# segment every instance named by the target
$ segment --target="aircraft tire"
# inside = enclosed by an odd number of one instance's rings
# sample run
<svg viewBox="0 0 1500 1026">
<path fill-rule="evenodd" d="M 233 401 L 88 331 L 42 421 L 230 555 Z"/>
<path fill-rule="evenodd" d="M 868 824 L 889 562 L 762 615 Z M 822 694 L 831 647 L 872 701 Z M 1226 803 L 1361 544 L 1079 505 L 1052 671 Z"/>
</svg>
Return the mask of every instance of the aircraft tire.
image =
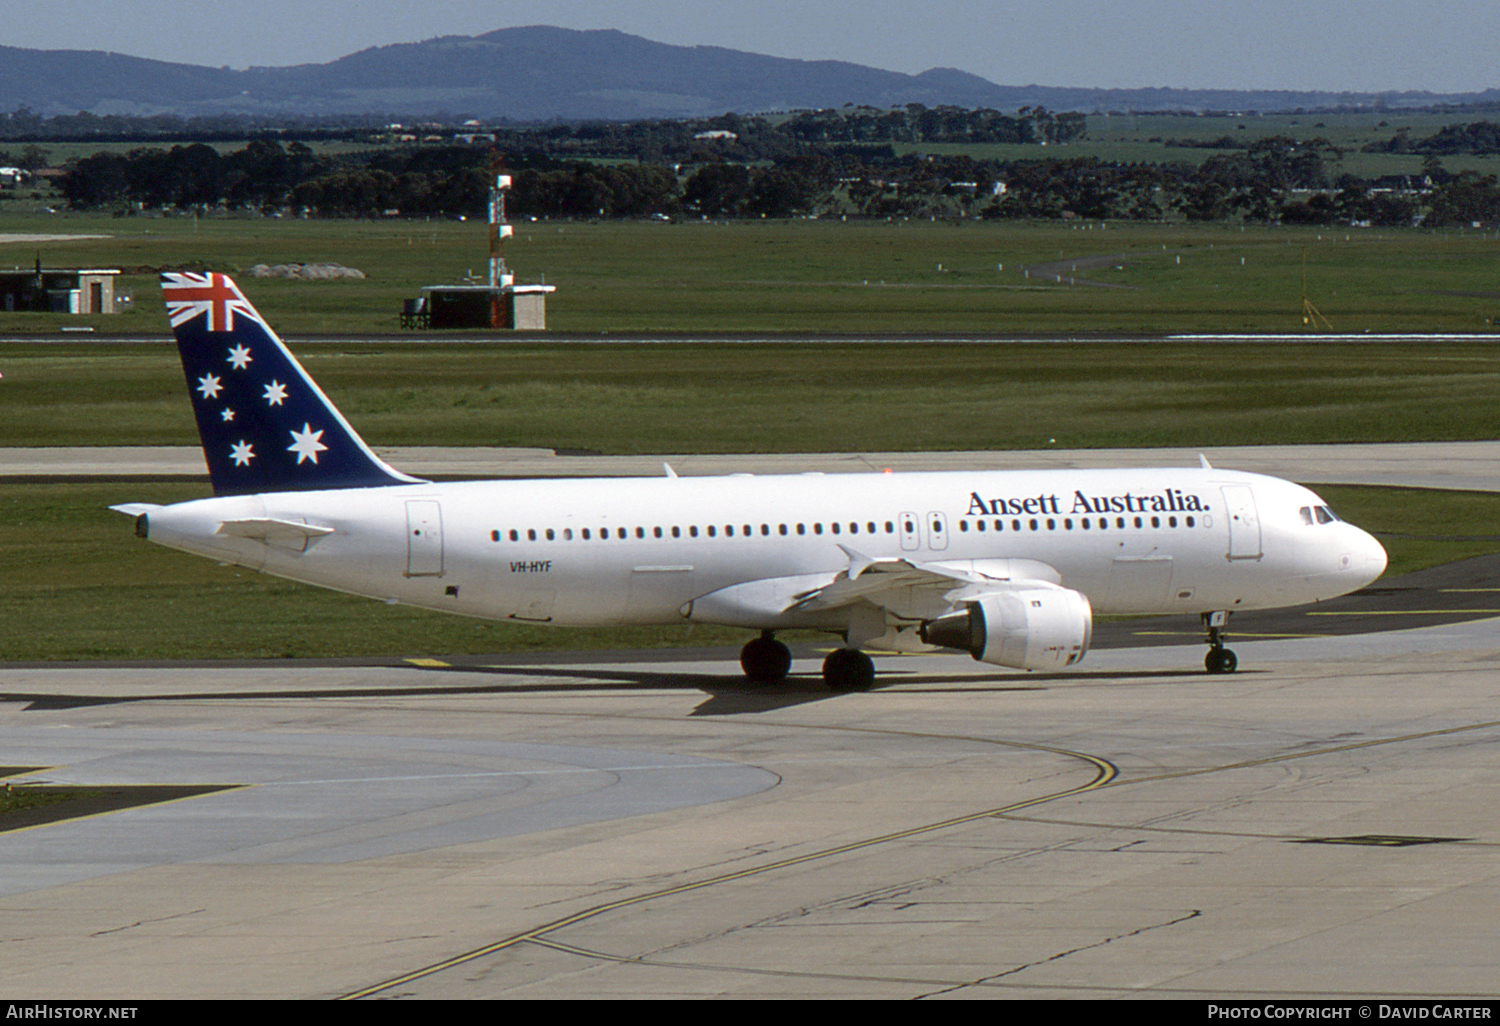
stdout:
<svg viewBox="0 0 1500 1026">
<path fill-rule="evenodd" d="M 825 659 L 823 666 L 823 677 L 826 685 L 832 690 L 841 692 L 870 690 L 874 686 L 875 672 L 872 659 L 866 654 L 856 649 L 834 649 Z"/>
<path fill-rule="evenodd" d="M 763 636 L 751 640 L 741 650 L 740 663 L 747 678 L 753 682 L 764 683 L 780 681 L 786 677 L 792 662 L 790 651 L 785 644 L 770 637 Z"/>
<path fill-rule="evenodd" d="M 1233 651 L 1221 648 L 1210 649 L 1205 659 L 1205 666 L 1208 673 L 1233 673 L 1237 668 L 1237 657 Z"/>
</svg>

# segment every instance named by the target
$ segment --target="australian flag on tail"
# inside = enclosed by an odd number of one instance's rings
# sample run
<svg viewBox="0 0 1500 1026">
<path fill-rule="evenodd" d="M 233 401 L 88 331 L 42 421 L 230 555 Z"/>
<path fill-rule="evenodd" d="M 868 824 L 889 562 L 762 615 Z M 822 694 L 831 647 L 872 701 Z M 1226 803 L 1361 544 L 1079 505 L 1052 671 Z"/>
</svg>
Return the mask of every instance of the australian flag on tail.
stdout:
<svg viewBox="0 0 1500 1026">
<path fill-rule="evenodd" d="M 167 310 L 185 373 L 215 495 L 347 488 L 422 483 L 389 467 L 369 449 L 228 276 L 212 273 L 163 273 L 162 282 Z"/>
</svg>

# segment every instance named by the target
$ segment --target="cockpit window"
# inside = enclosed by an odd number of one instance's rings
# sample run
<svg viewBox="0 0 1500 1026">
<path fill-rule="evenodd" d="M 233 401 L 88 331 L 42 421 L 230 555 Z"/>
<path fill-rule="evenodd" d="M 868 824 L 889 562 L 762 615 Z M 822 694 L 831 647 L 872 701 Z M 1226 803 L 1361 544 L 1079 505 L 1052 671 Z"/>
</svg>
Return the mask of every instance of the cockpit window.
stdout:
<svg viewBox="0 0 1500 1026">
<path fill-rule="evenodd" d="M 1299 514 L 1303 523 L 1310 526 L 1315 524 L 1320 525 L 1337 522 L 1341 519 L 1327 506 L 1320 505 L 1315 507 L 1300 507 Z"/>
<path fill-rule="evenodd" d="M 1305 506 L 1299 509 L 1299 514 L 1304 524 L 1310 526 L 1315 522 L 1313 513 L 1311 507 Z"/>
</svg>

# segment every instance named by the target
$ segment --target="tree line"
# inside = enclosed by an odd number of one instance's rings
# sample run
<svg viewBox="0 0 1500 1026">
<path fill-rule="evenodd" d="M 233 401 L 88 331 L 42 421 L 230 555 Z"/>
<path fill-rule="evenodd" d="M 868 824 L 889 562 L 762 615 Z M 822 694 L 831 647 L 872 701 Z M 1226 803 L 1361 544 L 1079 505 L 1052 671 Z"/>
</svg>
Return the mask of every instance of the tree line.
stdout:
<svg viewBox="0 0 1500 1026">
<path fill-rule="evenodd" d="M 1314 224 L 1365 222 L 1382 226 L 1463 224 L 1500 219 L 1500 191 L 1494 175 L 1445 175 L 1433 160 L 1423 191 L 1393 190 L 1329 170 L 1342 153 L 1324 139 L 1263 138 L 1238 149 L 1217 149 L 1202 163 L 1139 164 L 1066 157 L 987 161 L 960 155 L 897 154 L 889 140 L 907 131 L 950 140 L 955 134 L 1010 131 L 1034 138 L 1076 138 L 1082 124 L 1032 109 L 1002 125 L 988 112 L 911 106 L 894 113 L 858 108 L 795 115 L 776 130 L 778 142 L 760 138 L 765 119 L 729 115 L 705 121 L 527 128 L 526 132 L 555 132 L 560 143 L 547 151 L 503 150 L 514 184 L 506 203 L 512 216 L 591 218 L 663 216 L 720 218 L 793 216 L 1168 219 Z M 303 143 L 261 138 L 227 154 L 203 143 L 99 153 L 72 161 L 60 189 L 75 208 L 230 208 L 328 217 L 481 215 L 486 207 L 493 151 L 486 145 L 407 146 L 338 155 L 317 154 Z M 614 147 L 667 152 L 686 145 L 692 159 L 579 159 L 565 144 L 581 138 Z M 698 138 L 711 130 L 731 135 Z M 725 127 L 688 132 L 705 124 Z"/>
</svg>

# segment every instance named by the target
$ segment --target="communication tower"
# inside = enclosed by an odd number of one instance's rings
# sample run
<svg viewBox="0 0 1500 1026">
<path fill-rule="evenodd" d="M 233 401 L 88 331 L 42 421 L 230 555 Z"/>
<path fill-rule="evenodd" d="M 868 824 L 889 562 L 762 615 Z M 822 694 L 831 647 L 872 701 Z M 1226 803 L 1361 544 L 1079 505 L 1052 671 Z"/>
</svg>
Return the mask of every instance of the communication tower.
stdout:
<svg viewBox="0 0 1500 1026">
<path fill-rule="evenodd" d="M 500 172 L 501 165 L 498 157 L 492 161 L 493 182 L 490 191 L 489 212 L 490 234 L 489 284 L 492 289 L 513 287 L 514 278 L 506 266 L 503 253 L 503 242 L 514 235 L 513 226 L 506 221 L 505 206 L 505 194 L 511 187 L 512 181 L 511 176 Z"/>
<path fill-rule="evenodd" d="M 547 285 L 516 285 L 504 258 L 504 242 L 514 236 L 514 228 L 506 219 L 505 195 L 512 185 L 512 176 L 503 172 L 500 158 L 492 158 L 489 197 L 489 263 L 487 284 L 423 286 L 420 298 L 403 301 L 402 326 L 417 328 L 495 328 L 515 330 L 546 330 L 545 298 L 556 287 Z"/>
</svg>

